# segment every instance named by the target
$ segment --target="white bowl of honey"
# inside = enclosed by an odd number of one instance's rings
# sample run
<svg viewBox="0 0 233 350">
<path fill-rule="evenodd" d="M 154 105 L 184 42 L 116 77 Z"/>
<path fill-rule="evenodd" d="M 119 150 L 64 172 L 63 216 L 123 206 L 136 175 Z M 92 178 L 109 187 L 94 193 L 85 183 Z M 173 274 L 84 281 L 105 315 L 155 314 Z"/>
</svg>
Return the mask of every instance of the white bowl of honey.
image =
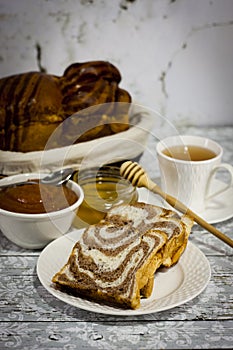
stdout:
<svg viewBox="0 0 233 350">
<path fill-rule="evenodd" d="M 9 185 L 8 187 L 0 190 L 0 229 L 5 236 L 11 241 L 22 248 L 31 249 L 38 249 L 42 248 L 55 239 L 67 233 L 71 226 L 77 210 L 83 200 L 84 196 L 82 189 L 78 184 L 70 180 L 64 185 L 60 186 L 50 185 L 42 185 L 39 180 L 49 174 L 33 173 L 26 173 L 10 176 L 0 180 L 0 185 Z M 25 185 L 16 185 L 20 181 L 25 181 Z M 15 183 L 15 186 L 9 186 Z"/>
</svg>

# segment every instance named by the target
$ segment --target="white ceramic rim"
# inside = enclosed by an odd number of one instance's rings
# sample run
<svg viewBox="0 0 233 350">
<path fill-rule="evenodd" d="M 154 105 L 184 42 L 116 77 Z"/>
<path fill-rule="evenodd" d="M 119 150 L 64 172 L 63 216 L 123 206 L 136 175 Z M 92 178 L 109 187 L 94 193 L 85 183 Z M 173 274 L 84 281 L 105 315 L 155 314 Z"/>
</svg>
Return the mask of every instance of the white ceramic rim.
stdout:
<svg viewBox="0 0 233 350">
<path fill-rule="evenodd" d="M 25 218 L 30 219 L 36 220 L 51 217 L 51 216 L 55 218 L 56 217 L 62 216 L 67 213 L 75 210 L 80 206 L 84 199 L 84 193 L 81 186 L 77 183 L 71 180 L 70 179 L 67 183 L 67 187 L 71 188 L 72 186 L 72 190 L 78 195 L 78 199 L 75 203 L 68 207 L 60 210 L 38 214 L 22 213 L 13 212 L 5 210 L 0 208 L 0 214 L 2 214 L 6 216 L 15 217 L 25 219 Z M 30 178 L 40 179 L 48 175 L 48 173 L 22 173 L 24 174 L 20 174 L 9 176 L 6 178 L 0 180 L 0 184 L 9 184 L 13 183 L 15 180 L 22 181 L 26 180 L 25 181 Z"/>
<path fill-rule="evenodd" d="M 175 136 L 171 136 L 159 141 L 157 144 L 156 149 L 157 152 L 161 157 L 166 159 L 174 163 L 181 163 L 185 164 L 189 163 L 193 165 L 196 164 L 206 163 L 210 163 L 222 157 L 223 151 L 222 147 L 216 142 L 214 140 L 204 137 L 193 135 L 177 135 Z M 176 145 L 196 145 L 210 149 L 216 153 L 216 156 L 210 159 L 197 161 L 188 160 L 182 160 L 174 158 L 172 158 L 168 156 L 163 153 L 163 150 L 167 148 Z M 208 147 L 207 144 L 212 144 L 213 148 Z M 192 139 L 196 141 L 191 141 L 187 142 L 187 141 Z M 201 144 L 197 143 L 198 141 L 203 143 Z M 214 148 L 215 150 L 212 149 Z"/>
</svg>

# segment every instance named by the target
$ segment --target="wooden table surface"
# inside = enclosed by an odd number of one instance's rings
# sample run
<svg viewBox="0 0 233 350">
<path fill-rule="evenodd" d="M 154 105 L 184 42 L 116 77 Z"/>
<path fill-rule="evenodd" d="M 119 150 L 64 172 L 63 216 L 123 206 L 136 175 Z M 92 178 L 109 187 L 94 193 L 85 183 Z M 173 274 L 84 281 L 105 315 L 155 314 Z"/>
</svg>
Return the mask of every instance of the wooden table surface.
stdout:
<svg viewBox="0 0 233 350">
<path fill-rule="evenodd" d="M 40 283 L 36 271 L 37 260 L 40 254 L 40 250 L 26 250 L 15 246 L 0 233 L 0 349 L 118 349 L 189 349 L 202 348 L 206 349 L 233 348 L 233 249 L 228 246 L 200 227 L 195 224 L 190 239 L 206 256 L 211 266 L 211 279 L 204 291 L 194 299 L 180 306 L 162 312 L 137 316 L 116 316 L 99 314 L 79 309 L 60 301 L 48 293 Z M 224 150 L 224 161 L 233 164 L 233 127 L 183 128 L 178 131 L 185 134 L 204 135 L 213 139 L 221 144 Z M 233 218 L 214 225 L 233 239 Z M 155 178 L 159 174 L 154 165 L 148 161 L 149 157 L 145 153 L 139 162 L 146 167 L 151 176 Z M 148 142 L 149 149 L 154 149 L 154 139 Z"/>
</svg>

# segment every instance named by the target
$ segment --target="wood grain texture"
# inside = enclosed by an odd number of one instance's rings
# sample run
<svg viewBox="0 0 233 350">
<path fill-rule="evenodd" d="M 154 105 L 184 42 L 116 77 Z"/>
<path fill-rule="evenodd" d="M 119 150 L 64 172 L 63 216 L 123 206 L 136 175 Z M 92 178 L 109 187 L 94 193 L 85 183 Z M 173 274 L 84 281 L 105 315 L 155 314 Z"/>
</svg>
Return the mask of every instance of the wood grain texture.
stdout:
<svg viewBox="0 0 233 350">
<path fill-rule="evenodd" d="M 232 344 L 233 321 L 203 321 L 195 322 L 189 321 L 185 322 L 181 321 L 170 322 L 166 321 L 154 321 L 147 323 L 141 321 L 113 322 L 94 322 L 88 323 L 84 321 L 78 322 L 51 322 L 21 323 L 12 321 L 11 323 L 3 323 L 1 328 L 2 332 L 2 336 L 0 342 L 0 347 L 3 343 L 4 348 L 17 349 L 76 349 L 88 350 L 93 349 L 107 349 L 118 350 L 119 348 L 124 350 L 133 349 L 190 349 L 194 348 L 203 349 L 208 349 L 211 343 L 212 349 L 218 349 L 223 343 L 225 348 L 230 348 Z"/>
<path fill-rule="evenodd" d="M 36 272 L 36 264 L 40 251 L 23 250 L 11 243 L 0 233 L 0 349 L 118 349 L 196 349 L 216 349 L 220 348 L 231 349 L 233 342 L 233 294 L 232 290 L 233 278 L 233 250 L 201 227 L 194 225 L 190 239 L 206 256 L 210 263 L 212 275 L 209 284 L 200 295 L 189 302 L 173 309 L 153 314 L 139 316 L 121 317 L 102 315 L 75 308 L 58 300 L 48 293 L 39 282 Z M 223 127 L 217 130 L 213 128 L 207 131 L 218 141 L 222 142 L 226 151 L 226 156 L 225 160 L 233 164 L 233 153 L 232 140 L 233 128 Z M 233 218 L 213 226 L 233 238 Z M 201 132 L 192 128 L 187 133 Z"/>
</svg>

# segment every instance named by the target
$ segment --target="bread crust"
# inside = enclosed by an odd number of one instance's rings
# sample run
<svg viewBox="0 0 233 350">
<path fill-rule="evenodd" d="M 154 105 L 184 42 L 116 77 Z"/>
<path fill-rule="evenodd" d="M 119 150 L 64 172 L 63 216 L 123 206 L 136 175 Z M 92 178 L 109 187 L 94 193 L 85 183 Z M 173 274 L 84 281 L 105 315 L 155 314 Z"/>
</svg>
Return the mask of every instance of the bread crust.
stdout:
<svg viewBox="0 0 233 350">
<path fill-rule="evenodd" d="M 169 267 L 176 263 L 185 249 L 193 222 L 191 218 L 185 216 L 181 218 L 173 211 L 145 203 L 137 203 L 130 205 L 120 205 L 112 208 L 101 222 L 86 229 L 79 242 L 76 243 L 66 265 L 51 279 L 57 288 L 68 290 L 76 295 L 82 296 L 107 303 L 134 309 L 140 307 L 140 301 L 142 297 L 148 298 L 152 293 L 155 273 L 161 265 Z M 111 270 L 111 266 L 116 267 Z"/>
<path fill-rule="evenodd" d="M 130 205 L 122 205 L 114 207 L 106 214 L 105 220 L 116 221 L 120 220 L 123 222 L 132 222 L 135 229 L 144 230 L 153 228 L 154 229 L 160 230 L 166 234 L 168 239 L 167 242 L 161 250 L 162 258 L 160 259 L 161 263 L 157 268 L 162 265 L 168 268 L 176 264 L 187 246 L 188 239 L 194 220 L 187 215 L 180 216 L 174 211 L 150 204 L 140 202 Z M 148 279 L 148 283 L 144 287 L 140 293 L 144 296 L 149 297 L 152 293 L 154 281 L 154 277 L 153 275 Z"/>
<path fill-rule="evenodd" d="M 94 139 L 127 130 L 129 126 L 128 111 L 128 104 L 132 101 L 129 93 L 119 87 L 121 76 L 119 70 L 109 62 L 101 61 L 91 61 L 80 63 L 75 63 L 69 66 L 61 77 L 39 72 L 28 72 L 7 77 L 0 79 L 0 150 L 24 152 L 36 151 L 69 145 Z M 57 132 L 55 140 L 48 142 L 49 138 L 61 123 L 69 118 L 68 122 Z M 85 108 L 96 106 L 92 111 L 81 113 Z M 124 102 L 121 109 L 117 108 L 115 102 Z M 72 119 L 68 117 L 76 114 Z"/>
<path fill-rule="evenodd" d="M 155 230 L 149 230 L 142 235 L 131 227 L 126 225 L 120 228 L 115 225 L 106 222 L 99 225 L 94 225 L 86 229 L 80 241 L 76 243 L 68 260 L 64 267 L 54 276 L 52 280 L 57 286 L 67 287 L 77 295 L 85 296 L 97 300 L 107 301 L 121 307 L 126 307 L 134 309 L 140 307 L 140 291 L 148 282 L 148 278 L 154 273 L 157 266 L 156 253 L 160 250 L 167 240 L 166 235 Z M 105 237 L 105 242 L 100 242 L 100 236 Z M 124 239 L 120 235 L 125 235 Z M 115 239 L 119 236 L 119 240 Z"/>
</svg>

